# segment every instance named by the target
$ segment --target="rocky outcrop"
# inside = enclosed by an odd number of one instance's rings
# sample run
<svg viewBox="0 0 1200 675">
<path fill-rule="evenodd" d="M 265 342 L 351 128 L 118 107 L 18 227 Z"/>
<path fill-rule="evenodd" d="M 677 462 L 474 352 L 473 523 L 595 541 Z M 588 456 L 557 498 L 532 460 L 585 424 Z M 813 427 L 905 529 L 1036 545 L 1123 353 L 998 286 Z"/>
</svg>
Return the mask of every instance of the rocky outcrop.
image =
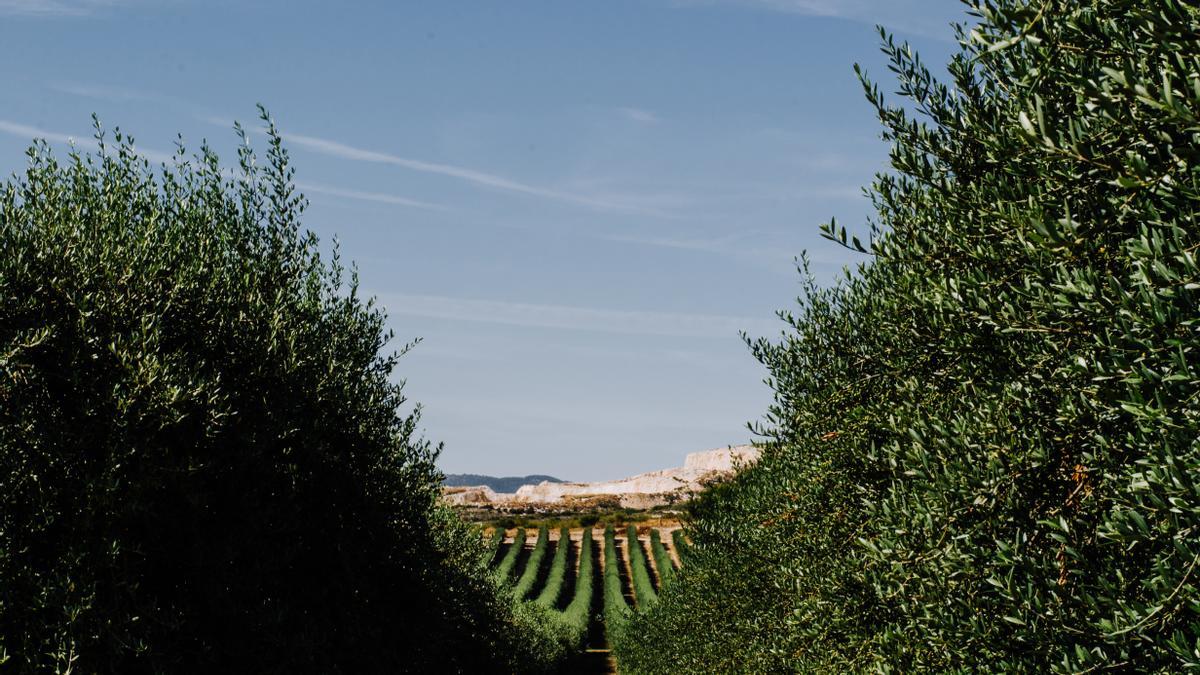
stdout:
<svg viewBox="0 0 1200 675">
<path fill-rule="evenodd" d="M 733 471 L 737 468 L 756 460 L 760 453 L 759 449 L 753 446 L 744 445 L 727 448 L 691 453 L 686 456 L 683 471 L 688 472 L 721 472 L 725 473 Z"/>
<path fill-rule="evenodd" d="M 519 507 L 523 505 L 576 507 L 588 504 L 611 503 L 614 499 L 621 507 L 644 509 L 687 498 L 689 493 L 699 489 L 707 482 L 731 474 L 739 467 L 757 460 L 759 450 L 751 446 L 739 446 L 688 454 L 682 467 L 650 472 L 615 481 L 580 483 L 543 481 L 535 485 L 523 485 L 514 494 L 496 493 L 486 487 L 470 488 L 447 488 L 446 497 L 452 504 L 483 506 L 487 505 Z"/>
<path fill-rule="evenodd" d="M 468 487 L 447 487 L 443 489 L 443 497 L 448 504 L 455 505 L 485 505 L 495 503 L 500 500 L 500 493 L 496 493 L 489 486 L 472 486 Z"/>
<path fill-rule="evenodd" d="M 682 493 L 698 488 L 706 480 L 718 477 L 733 470 L 736 462 L 747 462 L 757 458 L 758 451 L 750 445 L 688 454 L 683 467 L 654 471 L 615 481 L 586 483 L 556 483 L 542 482 L 536 485 L 527 485 L 517 489 L 516 500 L 542 503 L 558 501 L 567 496 L 602 495 L 666 495 Z"/>
</svg>

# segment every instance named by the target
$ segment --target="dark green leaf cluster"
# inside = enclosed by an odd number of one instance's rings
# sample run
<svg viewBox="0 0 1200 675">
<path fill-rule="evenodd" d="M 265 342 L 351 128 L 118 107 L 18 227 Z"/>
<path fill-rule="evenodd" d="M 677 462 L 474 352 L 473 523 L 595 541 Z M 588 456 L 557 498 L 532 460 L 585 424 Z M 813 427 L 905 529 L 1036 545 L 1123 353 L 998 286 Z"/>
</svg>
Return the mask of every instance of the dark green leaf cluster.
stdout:
<svg viewBox="0 0 1200 675">
<path fill-rule="evenodd" d="M 689 551 L 690 545 L 682 530 L 675 530 L 672 535 L 672 543 L 681 564 L 685 564 Z"/>
<path fill-rule="evenodd" d="M 572 545 L 569 528 L 563 526 L 559 532 L 559 537 L 546 579 L 544 586 L 535 601 L 548 608 L 553 608 L 557 605 L 562 588 L 566 578 L 568 555 Z"/>
<path fill-rule="evenodd" d="M 487 542 L 486 547 L 489 554 L 493 558 L 499 550 L 505 536 L 505 531 L 501 528 L 495 528 L 490 540 Z"/>
<path fill-rule="evenodd" d="M 512 586 L 510 597 L 516 616 L 524 621 L 521 629 L 528 633 L 532 625 L 534 637 L 541 642 L 536 654 L 514 653 L 521 666 L 518 672 L 539 672 L 553 667 L 560 672 L 576 665 L 585 645 L 592 619 L 591 609 L 595 585 L 594 580 L 593 542 L 590 530 L 585 531 L 580 544 L 577 571 L 573 572 L 574 586 L 569 602 L 563 598 L 566 607 L 559 611 L 560 597 L 568 572 L 568 557 L 573 545 L 568 527 L 561 528 L 553 560 L 547 569 L 541 564 L 549 542 L 548 529 L 542 525 L 535 548 L 527 558 L 517 583 Z M 525 533 L 519 530 L 509 553 L 497 566 L 506 563 L 513 566 L 518 558 L 516 552 L 523 548 Z M 543 580 L 543 590 L 533 600 L 525 600 L 539 580 Z M 498 571 L 493 578 L 502 583 L 512 574 L 502 576 Z"/>
<path fill-rule="evenodd" d="M 593 552 L 594 542 L 591 528 L 584 530 L 578 554 L 578 564 L 575 582 L 574 594 L 570 603 L 563 613 L 565 622 L 573 628 L 579 637 L 578 642 L 581 643 L 589 622 L 596 575 Z"/>
<path fill-rule="evenodd" d="M 632 611 L 624 595 L 619 570 L 621 563 L 617 555 L 614 528 L 610 525 L 605 529 L 604 536 L 603 604 L 603 616 L 606 633 L 610 644 L 615 644 L 623 633 Z"/>
<path fill-rule="evenodd" d="M 669 554 L 662 542 L 659 529 L 655 528 L 650 531 L 650 538 L 651 548 L 661 585 L 666 586 L 674 572 L 674 565 Z"/>
<path fill-rule="evenodd" d="M 97 133 L 101 151 L 58 161 L 43 142 L 30 147 L 28 170 L 0 185 L 0 659 L 11 672 L 493 672 L 533 667 L 550 635 L 535 618 L 517 612 L 486 570 L 486 553 L 476 532 L 436 505 L 441 477 L 433 464 L 438 450 L 417 435 L 417 412 L 405 413 L 401 386 L 390 379 L 400 354 L 382 352 L 390 338 L 383 313 L 358 295 L 357 278 L 334 257 L 323 260 L 316 238 L 300 226 L 305 200 L 296 191 L 281 138 L 264 113 L 269 145 L 262 166 L 246 142 L 232 172 L 206 147 L 190 158 L 181 146 L 173 165 L 154 169 L 134 153 L 132 138 Z"/>
<path fill-rule="evenodd" d="M 884 35 L 884 48 L 906 104 L 894 107 L 863 77 L 891 145 L 891 172 L 878 175 L 871 192 L 878 218 L 861 241 L 831 223 L 825 234 L 874 258 L 830 289 L 808 285 L 782 337 L 752 341 L 752 351 L 767 367 L 776 397 L 761 428 L 764 450 L 761 462 L 692 502 L 688 561 L 649 611 L 634 614 L 616 647 L 622 666 L 637 672 L 939 671 L 1076 672 L 1104 669 L 1176 672 L 1200 667 L 1200 347 L 1200 227 L 1200 9 L 1174 0 L 981 0 L 972 4 L 978 26 L 957 30 L 962 48 L 948 66 L 949 84 L 937 81 L 909 48 Z"/>
<path fill-rule="evenodd" d="M 648 563 L 643 546 L 638 538 L 637 527 L 631 524 L 627 528 L 627 535 L 626 540 L 630 566 L 632 584 L 639 608 L 644 608 L 657 601 L 657 595 L 648 568 Z"/>
<path fill-rule="evenodd" d="M 570 602 L 562 612 L 558 615 L 565 641 L 569 646 L 571 653 L 577 653 L 583 649 L 592 617 L 591 610 L 595 585 L 596 572 L 594 567 L 592 530 L 588 529 L 583 532 L 578 554 L 578 565 L 575 577 L 575 588 Z M 569 539 L 560 539 L 560 548 L 564 540 L 570 546 Z"/>
<path fill-rule="evenodd" d="M 548 548 L 549 538 L 548 528 L 544 525 L 539 527 L 537 540 L 527 560 L 523 571 L 514 588 L 514 594 L 517 600 L 522 600 L 530 594 L 535 584 L 541 576 L 540 573 L 543 559 Z"/>
<path fill-rule="evenodd" d="M 518 528 L 515 533 L 512 542 L 496 567 L 495 573 L 501 582 L 507 581 L 513 575 L 517 560 L 524 548 L 526 540 L 526 530 L 523 528 Z"/>
</svg>

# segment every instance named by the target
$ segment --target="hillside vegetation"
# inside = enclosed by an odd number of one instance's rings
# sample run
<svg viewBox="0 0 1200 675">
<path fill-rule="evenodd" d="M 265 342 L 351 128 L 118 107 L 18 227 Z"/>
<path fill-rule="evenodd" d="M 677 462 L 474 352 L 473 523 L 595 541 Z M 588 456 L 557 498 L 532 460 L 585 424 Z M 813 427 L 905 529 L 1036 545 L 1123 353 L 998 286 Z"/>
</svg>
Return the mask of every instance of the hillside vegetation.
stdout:
<svg viewBox="0 0 1200 675">
<path fill-rule="evenodd" d="M 781 337 L 751 341 L 752 352 L 767 367 L 776 399 L 760 428 L 765 444 L 761 462 L 691 503 L 687 562 L 646 608 L 639 607 L 614 636 L 622 671 L 641 673 L 929 671 L 978 672 L 1176 672 L 1200 667 L 1200 295 L 1200 229 L 1197 225 L 1200 112 L 1200 12 L 1193 6 L 1169 0 L 987 0 L 974 4 L 979 27 L 958 34 L 963 48 L 949 65 L 949 83 L 938 82 L 906 46 L 883 37 L 903 101 L 893 105 L 864 77 L 865 88 L 892 145 L 890 170 L 878 175 L 870 191 L 877 216 L 862 242 L 834 223 L 824 233 L 871 258 L 831 289 L 808 284 Z"/>
<path fill-rule="evenodd" d="M 441 478 L 433 463 L 439 450 L 416 434 L 418 418 L 391 377 L 400 354 L 382 351 L 390 338 L 381 312 L 358 295 L 356 275 L 344 271 L 336 255 L 323 260 L 315 237 L 301 228 L 304 200 L 294 191 L 291 168 L 274 126 L 264 114 L 270 145 L 261 168 L 247 142 L 232 173 L 207 149 L 157 170 L 135 156 L 131 138 L 98 134 L 100 152 L 57 160 L 42 142 L 30 147 L 27 171 L 0 185 L 0 669 L 6 672 L 349 672 L 526 672 L 547 669 L 564 655 L 556 627 L 529 603 L 517 604 L 487 567 L 488 550 L 474 531 L 437 504 Z"/>
<path fill-rule="evenodd" d="M 525 485 L 536 485 L 542 482 L 558 483 L 565 482 L 558 478 L 547 475 L 537 475 L 499 477 L 475 474 L 446 474 L 442 483 L 447 487 L 467 487 L 486 486 L 499 493 L 514 493 L 519 488 Z"/>
</svg>

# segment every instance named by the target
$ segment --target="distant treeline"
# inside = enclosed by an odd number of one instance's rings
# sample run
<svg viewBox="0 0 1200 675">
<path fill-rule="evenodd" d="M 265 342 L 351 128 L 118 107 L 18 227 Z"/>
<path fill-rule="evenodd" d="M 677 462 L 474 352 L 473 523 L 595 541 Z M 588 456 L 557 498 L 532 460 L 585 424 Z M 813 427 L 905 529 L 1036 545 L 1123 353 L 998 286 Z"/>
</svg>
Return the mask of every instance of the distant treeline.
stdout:
<svg viewBox="0 0 1200 675">
<path fill-rule="evenodd" d="M 542 482 L 560 483 L 566 481 L 547 475 L 532 475 L 520 477 L 497 477 L 485 475 L 469 474 L 446 474 L 442 484 L 449 487 L 486 486 L 499 493 L 513 493 L 520 487 L 524 485 L 535 485 Z"/>
</svg>

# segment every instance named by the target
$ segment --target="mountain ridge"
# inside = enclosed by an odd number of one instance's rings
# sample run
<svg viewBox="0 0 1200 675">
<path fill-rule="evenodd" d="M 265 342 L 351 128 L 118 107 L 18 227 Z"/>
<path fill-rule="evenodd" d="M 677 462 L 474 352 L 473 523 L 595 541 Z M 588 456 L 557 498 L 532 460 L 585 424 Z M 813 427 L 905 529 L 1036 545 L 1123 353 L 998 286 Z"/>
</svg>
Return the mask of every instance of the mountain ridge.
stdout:
<svg viewBox="0 0 1200 675">
<path fill-rule="evenodd" d="M 599 506 L 644 509 L 688 499 L 692 493 L 701 490 L 711 481 L 729 475 L 758 459 L 759 449 L 749 444 L 688 453 L 682 466 L 643 473 L 612 481 L 586 482 L 569 482 L 556 479 L 534 481 L 538 476 L 510 479 L 502 485 L 511 489 L 503 491 L 478 480 L 487 476 L 464 475 L 463 484 L 443 486 L 443 494 L 447 502 L 454 505 L 498 509 L 594 508 Z"/>
<path fill-rule="evenodd" d="M 477 474 L 446 474 L 443 483 L 443 487 L 469 487 L 486 486 L 498 493 L 510 493 L 514 492 L 523 485 L 539 484 L 543 482 L 552 483 L 563 483 L 567 481 L 552 476 L 538 474 L 523 476 L 514 476 L 500 477 Z"/>
</svg>

